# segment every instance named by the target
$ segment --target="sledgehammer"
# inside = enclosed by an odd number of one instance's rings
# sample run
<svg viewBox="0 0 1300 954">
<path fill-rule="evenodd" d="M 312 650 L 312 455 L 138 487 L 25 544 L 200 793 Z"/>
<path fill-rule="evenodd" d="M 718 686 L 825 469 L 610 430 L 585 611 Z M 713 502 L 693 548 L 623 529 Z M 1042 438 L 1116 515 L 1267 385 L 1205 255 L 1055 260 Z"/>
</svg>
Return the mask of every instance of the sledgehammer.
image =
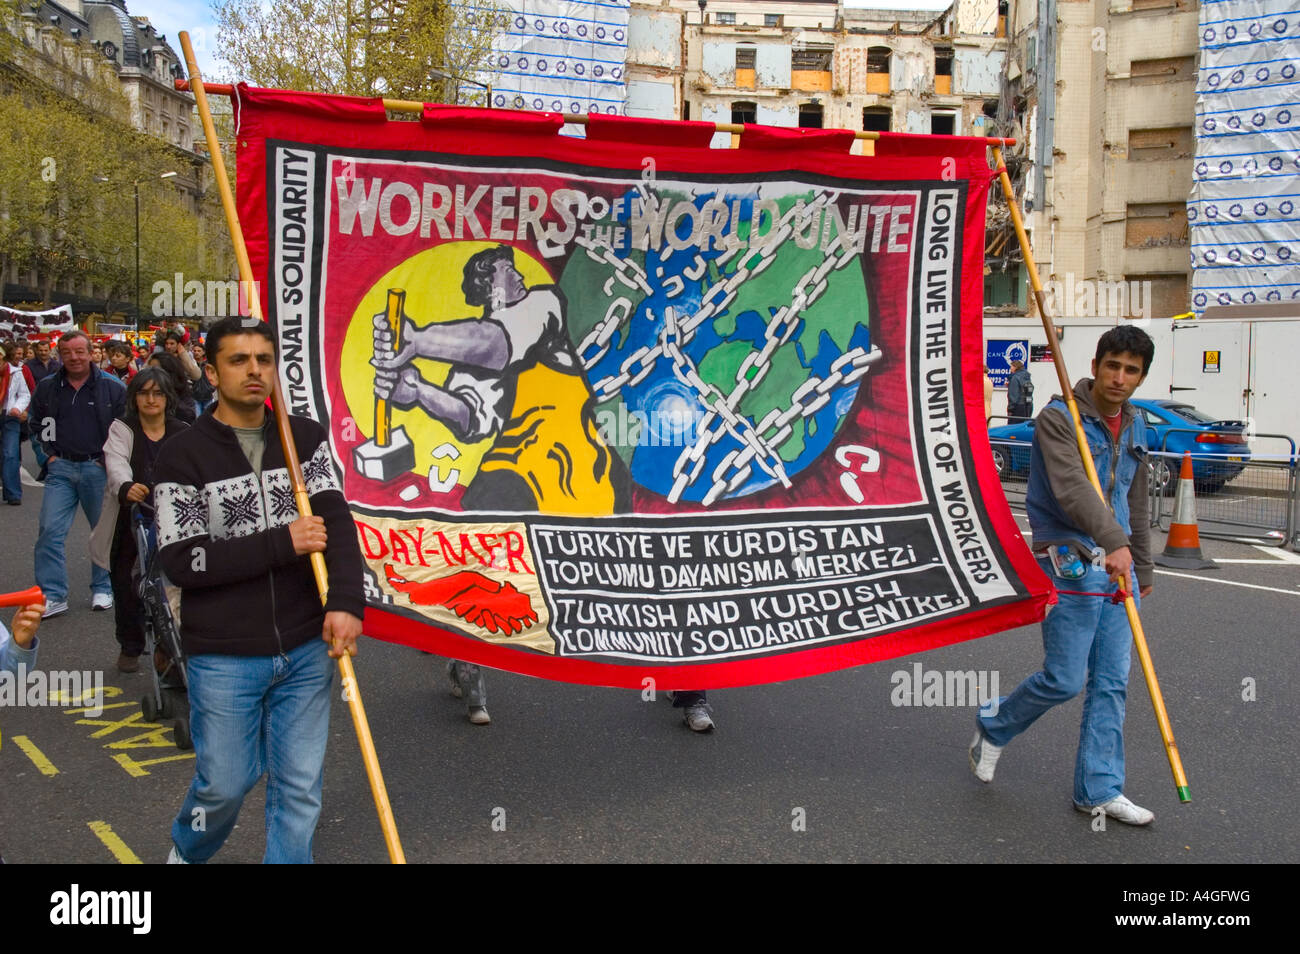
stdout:
<svg viewBox="0 0 1300 954">
<path fill-rule="evenodd" d="M 354 463 L 358 471 L 367 478 L 383 482 L 387 482 L 415 469 L 414 448 L 403 427 L 391 427 L 391 406 L 388 400 L 376 398 L 374 438 L 354 449 Z M 393 352 L 399 351 L 404 308 L 405 290 L 389 288 L 386 312 L 388 325 L 393 331 Z"/>
</svg>

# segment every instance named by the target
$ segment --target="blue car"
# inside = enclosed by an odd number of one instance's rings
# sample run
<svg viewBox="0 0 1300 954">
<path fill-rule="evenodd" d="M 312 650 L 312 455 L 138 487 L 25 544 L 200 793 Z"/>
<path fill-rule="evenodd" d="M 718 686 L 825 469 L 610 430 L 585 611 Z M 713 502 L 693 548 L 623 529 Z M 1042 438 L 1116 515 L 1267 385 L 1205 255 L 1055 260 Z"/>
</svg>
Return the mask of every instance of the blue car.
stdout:
<svg viewBox="0 0 1300 954">
<path fill-rule="evenodd" d="M 1242 471 L 1250 458 L 1245 422 L 1216 419 L 1185 403 L 1173 400 L 1133 399 L 1131 403 L 1145 422 L 1148 447 L 1154 452 L 1162 451 L 1173 456 L 1151 456 L 1151 481 L 1165 494 L 1173 494 L 1181 464 L 1179 459 L 1186 450 L 1192 452 L 1195 489 L 1201 493 L 1215 493 Z M 1030 466 L 1030 448 L 1033 439 L 1034 420 L 988 429 L 994 460 L 999 476 L 1004 479 L 1026 479 Z"/>
</svg>

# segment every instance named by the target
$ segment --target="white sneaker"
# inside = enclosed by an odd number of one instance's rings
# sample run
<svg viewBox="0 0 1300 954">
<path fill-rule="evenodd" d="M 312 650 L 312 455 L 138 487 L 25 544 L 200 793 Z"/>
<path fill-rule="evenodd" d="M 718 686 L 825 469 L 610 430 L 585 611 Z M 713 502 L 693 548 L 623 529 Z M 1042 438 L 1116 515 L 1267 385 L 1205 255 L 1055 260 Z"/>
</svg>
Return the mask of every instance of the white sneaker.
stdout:
<svg viewBox="0 0 1300 954">
<path fill-rule="evenodd" d="M 60 602 L 48 602 L 42 616 L 44 620 L 67 612 L 69 607 L 66 601 Z"/>
<path fill-rule="evenodd" d="M 92 603 L 92 609 L 96 611 L 107 610 L 112 608 L 114 604 L 113 598 L 111 594 L 97 592 L 93 594 Z"/>
<path fill-rule="evenodd" d="M 168 864 L 190 864 L 182 858 L 174 845 L 173 845 L 165 863 Z"/>
<path fill-rule="evenodd" d="M 977 729 L 977 733 L 972 742 L 969 752 L 969 759 L 972 770 L 977 778 L 983 782 L 988 783 L 993 780 L 995 768 L 1002 751 L 1003 747 L 994 745 L 984 737 L 983 733 Z"/>
<path fill-rule="evenodd" d="M 488 725 L 491 721 L 488 711 L 485 706 L 470 706 L 468 709 L 468 719 L 471 724 L 480 725 Z"/>
<path fill-rule="evenodd" d="M 1154 815 L 1151 811 L 1136 805 L 1121 794 L 1110 801 L 1099 806 L 1091 807 L 1075 804 L 1076 810 L 1086 814 L 1093 814 L 1098 807 L 1105 815 L 1123 823 L 1136 826 L 1143 826 L 1151 823 L 1154 819 Z"/>
</svg>

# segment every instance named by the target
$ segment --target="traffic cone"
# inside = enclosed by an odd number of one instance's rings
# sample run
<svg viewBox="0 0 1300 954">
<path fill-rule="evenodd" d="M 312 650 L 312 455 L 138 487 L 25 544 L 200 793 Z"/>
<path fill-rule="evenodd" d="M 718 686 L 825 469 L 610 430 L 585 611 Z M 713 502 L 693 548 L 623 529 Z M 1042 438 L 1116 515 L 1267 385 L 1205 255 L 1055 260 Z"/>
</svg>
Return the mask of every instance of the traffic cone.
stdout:
<svg viewBox="0 0 1300 954">
<path fill-rule="evenodd" d="M 1175 498 L 1173 514 L 1165 548 L 1162 554 L 1155 557 L 1154 562 L 1160 566 L 1188 569 L 1218 569 L 1218 565 L 1202 556 L 1195 507 L 1195 496 L 1192 460 L 1190 452 L 1184 452 Z"/>
</svg>

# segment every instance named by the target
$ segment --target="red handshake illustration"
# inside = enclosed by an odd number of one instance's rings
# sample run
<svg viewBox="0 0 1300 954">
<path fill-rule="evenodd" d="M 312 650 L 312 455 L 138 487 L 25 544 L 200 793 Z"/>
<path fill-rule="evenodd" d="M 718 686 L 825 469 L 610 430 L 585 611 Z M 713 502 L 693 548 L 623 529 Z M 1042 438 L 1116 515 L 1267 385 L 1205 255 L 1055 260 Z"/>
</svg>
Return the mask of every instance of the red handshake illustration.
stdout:
<svg viewBox="0 0 1300 954">
<path fill-rule="evenodd" d="M 466 621 L 494 633 L 498 632 L 516 634 L 538 621 L 538 615 L 532 608 L 530 598 L 519 591 L 509 582 L 500 583 L 474 571 L 467 570 L 426 582 L 410 581 L 398 574 L 390 564 L 384 564 L 387 581 L 395 589 L 406 594 L 413 604 L 444 606 Z"/>
</svg>

